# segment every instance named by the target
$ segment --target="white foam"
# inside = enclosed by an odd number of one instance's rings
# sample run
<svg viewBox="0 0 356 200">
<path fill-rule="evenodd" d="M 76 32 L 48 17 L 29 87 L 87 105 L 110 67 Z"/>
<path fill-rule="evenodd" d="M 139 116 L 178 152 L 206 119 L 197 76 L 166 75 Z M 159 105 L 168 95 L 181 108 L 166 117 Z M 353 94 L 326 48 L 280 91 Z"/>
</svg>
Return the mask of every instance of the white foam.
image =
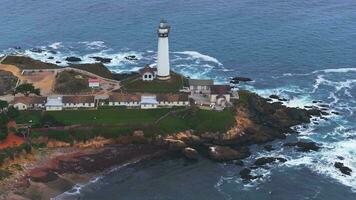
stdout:
<svg viewBox="0 0 356 200">
<path fill-rule="evenodd" d="M 200 53 L 196 51 L 183 51 L 179 52 L 175 52 L 173 53 L 179 54 L 183 54 L 187 55 L 191 58 L 198 62 L 202 61 L 211 62 L 215 63 L 219 65 L 221 65 L 223 64 L 216 59 L 216 58 Z"/>
<path fill-rule="evenodd" d="M 80 44 L 84 44 L 86 45 L 88 49 L 94 50 L 98 50 L 106 48 L 105 42 L 103 41 L 85 41 L 83 42 L 79 42 Z"/>
<path fill-rule="evenodd" d="M 62 43 L 60 42 L 56 42 L 51 44 L 47 47 L 49 47 L 53 49 L 58 49 L 62 47 Z"/>
<path fill-rule="evenodd" d="M 312 72 L 315 73 L 323 72 L 326 73 L 345 73 L 352 72 L 356 72 L 356 68 L 330 68 L 332 69 L 317 70 Z"/>
</svg>

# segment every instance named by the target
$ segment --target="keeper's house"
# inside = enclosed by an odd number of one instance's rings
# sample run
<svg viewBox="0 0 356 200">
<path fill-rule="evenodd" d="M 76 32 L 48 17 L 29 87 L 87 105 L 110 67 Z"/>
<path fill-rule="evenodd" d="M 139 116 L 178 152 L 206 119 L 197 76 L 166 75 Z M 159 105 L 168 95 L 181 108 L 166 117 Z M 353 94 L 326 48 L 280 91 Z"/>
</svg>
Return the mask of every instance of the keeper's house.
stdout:
<svg viewBox="0 0 356 200">
<path fill-rule="evenodd" d="M 47 103 L 45 105 L 46 110 L 49 111 L 58 111 L 63 110 L 64 105 L 62 99 L 63 101 L 63 97 L 61 96 L 48 96 L 47 99 Z"/>
<path fill-rule="evenodd" d="M 206 95 L 210 95 L 210 88 L 213 84 L 214 86 L 214 81 L 209 79 L 204 80 L 196 79 L 189 79 L 189 87 L 192 96 L 200 95 L 204 96 Z"/>
<path fill-rule="evenodd" d="M 95 106 L 95 97 L 93 96 L 76 96 L 72 95 L 74 96 L 63 96 L 62 100 L 64 105 L 64 108 L 94 108 Z"/>
<path fill-rule="evenodd" d="M 188 94 L 184 93 L 171 93 L 153 94 L 131 93 L 112 93 L 109 97 L 108 101 L 108 105 L 111 106 L 117 106 L 136 107 L 140 107 L 141 109 L 145 109 L 162 107 L 185 106 L 189 106 L 189 101 Z"/>
<path fill-rule="evenodd" d="M 145 67 L 139 70 L 141 77 L 142 80 L 145 81 L 152 81 L 156 78 L 157 72 L 157 68 L 153 68 L 148 65 L 145 66 Z"/>
<path fill-rule="evenodd" d="M 132 107 L 136 107 L 140 106 L 141 96 L 135 93 L 112 93 L 109 97 L 108 101 L 108 105 L 111 106 L 123 106 Z"/>
<path fill-rule="evenodd" d="M 15 97 L 12 103 L 15 108 L 19 110 L 26 110 L 31 109 L 35 110 L 39 109 L 43 109 L 45 106 L 47 98 L 46 97 L 36 96 L 22 96 L 18 97 Z"/>
</svg>

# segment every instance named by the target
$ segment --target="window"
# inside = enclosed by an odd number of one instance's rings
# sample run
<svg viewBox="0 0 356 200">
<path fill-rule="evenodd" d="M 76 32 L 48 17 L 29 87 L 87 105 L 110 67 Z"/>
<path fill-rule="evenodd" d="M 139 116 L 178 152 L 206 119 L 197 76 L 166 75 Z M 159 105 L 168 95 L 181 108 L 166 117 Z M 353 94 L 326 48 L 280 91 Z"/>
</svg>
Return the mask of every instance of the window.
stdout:
<svg viewBox="0 0 356 200">
<path fill-rule="evenodd" d="M 145 80 L 147 78 L 147 74 L 145 74 L 144 76 Z"/>
</svg>

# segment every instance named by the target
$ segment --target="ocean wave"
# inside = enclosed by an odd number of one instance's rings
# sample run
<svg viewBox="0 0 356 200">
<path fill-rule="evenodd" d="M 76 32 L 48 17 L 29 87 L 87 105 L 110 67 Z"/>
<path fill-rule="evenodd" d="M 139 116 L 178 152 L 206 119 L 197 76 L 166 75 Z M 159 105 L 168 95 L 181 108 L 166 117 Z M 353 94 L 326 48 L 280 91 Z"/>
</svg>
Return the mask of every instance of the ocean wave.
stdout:
<svg viewBox="0 0 356 200">
<path fill-rule="evenodd" d="M 341 73 L 356 72 L 356 68 L 329 68 L 331 69 L 317 70 L 316 70 L 311 73 L 318 73 L 322 72 L 327 73 Z"/>
<path fill-rule="evenodd" d="M 79 42 L 79 44 L 82 44 L 86 45 L 87 48 L 93 50 L 98 50 L 103 49 L 108 47 L 106 46 L 104 41 L 85 41 L 83 42 Z"/>
<path fill-rule="evenodd" d="M 174 52 L 172 53 L 179 54 L 183 54 L 189 56 L 190 58 L 195 60 L 199 62 L 200 61 L 211 62 L 215 63 L 219 65 L 221 65 L 223 64 L 216 59 L 216 58 L 200 53 L 196 51 L 182 51 L 180 52 Z"/>
</svg>

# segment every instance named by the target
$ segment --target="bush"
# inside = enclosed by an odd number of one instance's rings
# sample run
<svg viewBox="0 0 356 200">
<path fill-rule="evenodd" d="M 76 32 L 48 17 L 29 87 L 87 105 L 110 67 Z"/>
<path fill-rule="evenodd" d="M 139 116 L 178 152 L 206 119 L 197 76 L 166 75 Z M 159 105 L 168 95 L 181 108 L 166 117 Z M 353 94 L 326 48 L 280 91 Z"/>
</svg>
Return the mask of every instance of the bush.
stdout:
<svg viewBox="0 0 356 200">
<path fill-rule="evenodd" d="M 10 173 L 9 171 L 4 169 L 0 169 L 0 180 L 3 180 L 7 178 L 11 175 L 11 171 Z"/>
</svg>

